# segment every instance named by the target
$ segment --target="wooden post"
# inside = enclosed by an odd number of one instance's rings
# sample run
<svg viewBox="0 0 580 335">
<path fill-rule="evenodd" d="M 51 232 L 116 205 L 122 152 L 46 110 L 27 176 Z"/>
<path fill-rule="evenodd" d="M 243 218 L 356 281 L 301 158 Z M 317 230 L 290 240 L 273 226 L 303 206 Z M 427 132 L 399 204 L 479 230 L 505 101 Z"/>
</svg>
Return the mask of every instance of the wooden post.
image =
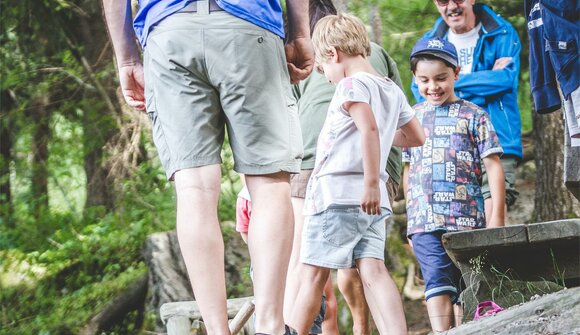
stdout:
<svg viewBox="0 0 580 335">
<path fill-rule="evenodd" d="M 166 303 L 161 306 L 160 311 L 161 320 L 166 324 L 168 335 L 190 335 L 192 327 L 192 321 L 201 320 L 201 315 L 196 301 L 183 301 L 179 302 Z M 253 297 L 249 297 L 230 299 L 227 302 L 227 308 L 228 318 L 233 318 L 230 324 L 230 330 L 233 335 L 237 334 L 243 327 L 251 316 L 254 310 Z"/>
<path fill-rule="evenodd" d="M 241 330 L 252 315 L 254 311 L 255 307 L 252 301 L 249 300 L 241 307 L 239 311 L 230 323 L 229 328 L 232 335 L 236 335 Z"/>
<path fill-rule="evenodd" d="M 167 330 L 168 334 L 173 335 L 189 335 L 191 331 L 191 323 L 190 319 L 186 316 L 172 316 L 167 321 Z"/>
</svg>

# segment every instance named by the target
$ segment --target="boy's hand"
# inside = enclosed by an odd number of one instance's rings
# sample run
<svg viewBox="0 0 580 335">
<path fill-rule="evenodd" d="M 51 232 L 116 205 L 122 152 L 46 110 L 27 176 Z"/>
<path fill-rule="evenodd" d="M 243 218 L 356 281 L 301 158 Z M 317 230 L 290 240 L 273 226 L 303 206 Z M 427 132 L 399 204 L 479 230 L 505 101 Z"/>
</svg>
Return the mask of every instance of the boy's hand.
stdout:
<svg viewBox="0 0 580 335">
<path fill-rule="evenodd" d="M 366 213 L 370 215 L 377 215 L 381 213 L 380 200 L 380 191 L 378 185 L 374 186 L 365 186 L 363 194 L 361 201 L 361 209 Z"/>
<path fill-rule="evenodd" d="M 494 228 L 501 227 L 505 226 L 505 223 L 503 217 L 498 217 L 496 218 L 492 217 L 489 222 L 486 226 L 488 228 Z"/>
</svg>

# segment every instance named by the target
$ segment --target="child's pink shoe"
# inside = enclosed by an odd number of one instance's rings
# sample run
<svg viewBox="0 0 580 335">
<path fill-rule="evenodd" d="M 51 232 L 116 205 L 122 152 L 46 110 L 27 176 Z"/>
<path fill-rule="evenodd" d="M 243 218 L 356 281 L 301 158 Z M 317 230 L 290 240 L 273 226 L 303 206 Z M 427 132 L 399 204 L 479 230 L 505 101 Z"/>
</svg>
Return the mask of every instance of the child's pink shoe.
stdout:
<svg viewBox="0 0 580 335">
<path fill-rule="evenodd" d="M 483 301 L 477 305 L 473 320 L 478 320 L 483 317 L 496 314 L 504 309 L 492 301 Z"/>
</svg>

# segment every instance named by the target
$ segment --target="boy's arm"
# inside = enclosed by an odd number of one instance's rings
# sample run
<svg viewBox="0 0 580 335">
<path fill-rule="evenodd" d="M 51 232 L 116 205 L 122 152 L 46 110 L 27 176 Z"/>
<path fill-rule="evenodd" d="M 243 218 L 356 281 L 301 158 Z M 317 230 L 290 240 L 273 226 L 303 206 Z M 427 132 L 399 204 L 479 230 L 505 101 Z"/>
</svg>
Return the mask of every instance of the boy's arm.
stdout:
<svg viewBox="0 0 580 335">
<path fill-rule="evenodd" d="M 423 128 L 421 124 L 415 116 L 411 120 L 396 131 L 393 143 L 394 146 L 403 147 L 414 147 L 423 145 L 425 141 L 425 136 Z"/>
<path fill-rule="evenodd" d="M 376 122 L 369 103 L 357 102 L 353 102 L 344 106 L 351 116 L 356 126 L 361 133 L 361 142 L 364 176 L 364 187 L 363 196 L 361 200 L 361 209 L 368 214 L 380 214 L 380 191 L 379 186 L 380 180 L 379 176 L 380 168 L 380 143 L 379 134 Z"/>
<path fill-rule="evenodd" d="M 409 173 L 410 166 L 408 162 L 404 162 L 402 179 L 403 187 L 403 195 L 405 199 L 405 203 L 407 201 L 406 197 L 408 189 L 408 185 Z"/>
<path fill-rule="evenodd" d="M 410 165 L 408 162 L 404 162 L 403 173 L 402 177 L 403 189 L 403 195 L 406 203 L 408 199 L 407 200 L 408 183 L 409 177 Z M 406 238 L 412 249 L 413 247 L 412 241 L 410 238 Z"/>
<path fill-rule="evenodd" d="M 505 225 L 504 219 L 505 215 L 505 181 L 504 174 L 499 155 L 495 154 L 491 154 L 483 159 L 488 178 L 492 202 L 492 215 L 487 226 L 488 228 L 495 227 L 501 227 Z"/>
</svg>

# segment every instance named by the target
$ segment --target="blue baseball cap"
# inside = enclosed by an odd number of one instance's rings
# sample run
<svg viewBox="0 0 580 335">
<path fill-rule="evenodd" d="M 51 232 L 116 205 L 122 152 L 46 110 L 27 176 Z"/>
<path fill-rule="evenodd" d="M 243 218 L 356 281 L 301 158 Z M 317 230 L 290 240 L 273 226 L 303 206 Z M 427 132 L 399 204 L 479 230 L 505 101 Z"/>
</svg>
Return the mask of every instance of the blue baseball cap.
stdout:
<svg viewBox="0 0 580 335">
<path fill-rule="evenodd" d="M 423 55 L 431 55 L 444 60 L 456 67 L 458 66 L 458 58 L 456 49 L 454 45 L 446 40 L 436 38 L 430 39 L 422 39 L 417 42 L 413 48 L 410 57 L 410 59 L 416 56 Z"/>
</svg>

